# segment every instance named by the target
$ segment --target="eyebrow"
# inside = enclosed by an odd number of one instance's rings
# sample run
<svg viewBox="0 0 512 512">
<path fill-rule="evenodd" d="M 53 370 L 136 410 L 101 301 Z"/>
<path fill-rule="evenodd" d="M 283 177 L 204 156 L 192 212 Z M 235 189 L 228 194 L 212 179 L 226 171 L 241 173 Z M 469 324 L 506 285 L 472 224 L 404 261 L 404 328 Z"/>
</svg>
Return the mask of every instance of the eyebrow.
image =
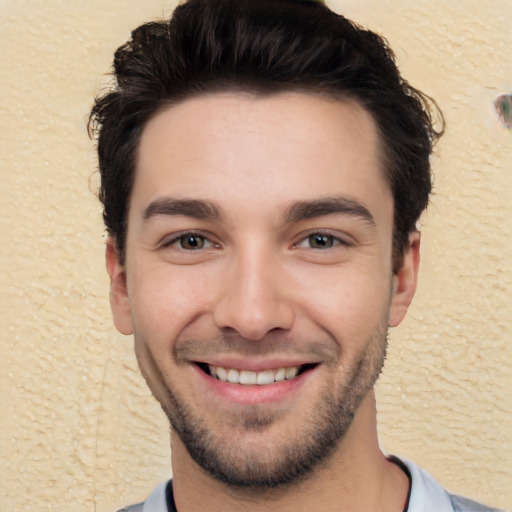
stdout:
<svg viewBox="0 0 512 512">
<path fill-rule="evenodd" d="M 334 214 L 340 214 L 357 217 L 375 227 L 375 219 L 365 205 L 355 200 L 344 197 L 326 197 L 309 201 L 302 201 L 292 204 L 289 208 L 287 214 L 287 221 L 291 223 L 307 220 L 318 217 Z"/>
<path fill-rule="evenodd" d="M 360 202 L 344 197 L 325 197 L 319 199 L 295 202 L 287 209 L 286 222 L 292 223 L 333 214 L 341 214 L 356 217 L 374 226 L 376 222 L 369 210 Z M 145 210 L 143 215 L 144 221 L 159 215 L 170 216 L 183 216 L 203 220 L 218 220 L 222 218 L 221 210 L 215 202 L 207 200 L 162 198 L 151 202 Z"/>
<path fill-rule="evenodd" d="M 161 215 L 172 216 L 185 216 L 202 220 L 217 220 L 221 218 L 221 213 L 220 209 L 214 202 L 205 200 L 187 199 L 163 198 L 151 202 L 144 211 L 143 218 L 147 220 L 153 217 Z"/>
</svg>

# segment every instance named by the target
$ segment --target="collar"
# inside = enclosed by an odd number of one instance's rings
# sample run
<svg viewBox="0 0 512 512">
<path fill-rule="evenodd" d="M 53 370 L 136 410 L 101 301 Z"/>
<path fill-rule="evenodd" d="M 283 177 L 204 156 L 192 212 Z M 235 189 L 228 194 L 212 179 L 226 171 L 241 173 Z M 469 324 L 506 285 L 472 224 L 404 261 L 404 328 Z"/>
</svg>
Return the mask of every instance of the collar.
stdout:
<svg viewBox="0 0 512 512">
<path fill-rule="evenodd" d="M 446 490 L 428 473 L 412 462 L 404 458 L 400 459 L 411 475 L 411 486 L 409 504 L 407 512 L 453 512 L 452 502 Z"/>
<path fill-rule="evenodd" d="M 167 482 L 164 482 L 157 486 L 144 503 L 143 507 L 142 512 L 168 512 L 166 501 L 166 492 Z"/>
</svg>

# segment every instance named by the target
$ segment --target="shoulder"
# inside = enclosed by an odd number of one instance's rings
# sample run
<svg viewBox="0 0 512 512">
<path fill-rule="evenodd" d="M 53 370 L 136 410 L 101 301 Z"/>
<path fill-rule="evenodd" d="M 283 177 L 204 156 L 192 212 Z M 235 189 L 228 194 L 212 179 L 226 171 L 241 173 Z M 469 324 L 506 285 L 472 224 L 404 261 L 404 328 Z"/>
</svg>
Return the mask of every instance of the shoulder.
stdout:
<svg viewBox="0 0 512 512">
<path fill-rule="evenodd" d="M 455 495 L 448 492 L 427 472 L 409 460 L 401 458 L 401 462 L 407 467 L 411 480 L 411 488 L 408 512 L 415 512 L 502 512 L 497 509 L 480 504 L 470 499 Z"/>
<path fill-rule="evenodd" d="M 128 506 L 121 509 L 116 512 L 143 512 L 144 502 Z"/>
<path fill-rule="evenodd" d="M 144 502 L 124 507 L 116 512 L 172 512 L 173 511 L 172 506 L 170 511 L 167 506 L 167 500 L 166 491 L 169 484 L 169 490 L 172 494 L 172 488 L 171 481 L 168 482 L 164 482 L 157 486 Z"/>
<path fill-rule="evenodd" d="M 498 509 L 489 507 L 464 497 L 455 495 L 449 495 L 453 505 L 454 512 L 503 512 Z"/>
</svg>

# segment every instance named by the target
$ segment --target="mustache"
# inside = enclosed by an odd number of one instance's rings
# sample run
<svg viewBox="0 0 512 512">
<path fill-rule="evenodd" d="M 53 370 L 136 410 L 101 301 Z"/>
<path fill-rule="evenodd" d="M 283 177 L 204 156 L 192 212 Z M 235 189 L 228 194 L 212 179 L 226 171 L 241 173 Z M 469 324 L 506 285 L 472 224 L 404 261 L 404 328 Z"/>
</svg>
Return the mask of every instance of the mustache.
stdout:
<svg viewBox="0 0 512 512">
<path fill-rule="evenodd" d="M 201 360 L 209 356 L 221 354 L 263 358 L 273 356 L 301 356 L 307 359 L 326 361 L 339 358 L 341 350 L 339 344 L 326 334 L 323 339 L 313 338 L 304 335 L 300 336 L 276 336 L 268 335 L 264 339 L 255 341 L 246 339 L 236 334 L 220 334 L 206 338 L 188 337 L 177 340 L 173 347 L 173 353 L 175 360 L 178 364 Z"/>
</svg>

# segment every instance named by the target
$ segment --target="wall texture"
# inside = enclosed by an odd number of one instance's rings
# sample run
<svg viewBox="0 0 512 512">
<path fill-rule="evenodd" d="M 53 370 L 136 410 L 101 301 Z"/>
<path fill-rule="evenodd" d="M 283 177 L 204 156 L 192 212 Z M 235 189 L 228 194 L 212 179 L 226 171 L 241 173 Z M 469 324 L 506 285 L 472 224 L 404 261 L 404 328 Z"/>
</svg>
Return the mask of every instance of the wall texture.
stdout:
<svg viewBox="0 0 512 512">
<path fill-rule="evenodd" d="M 113 52 L 140 22 L 170 13 L 176 2 L 160 0 L 0 0 L 0 175 L 1 295 L 0 322 L 5 333 L 0 348 L 1 427 L 0 432 L 0 511 L 107 512 L 124 503 L 142 499 L 156 483 L 169 475 L 168 426 L 139 376 L 132 352 L 132 340 L 116 334 L 111 324 L 103 259 L 103 231 L 99 206 L 92 192 L 97 184 L 93 146 L 87 137 L 85 125 L 94 92 L 105 86 Z M 423 264 L 417 297 L 406 323 L 391 333 L 391 349 L 385 373 L 378 387 L 381 442 L 388 451 L 416 460 L 452 490 L 504 507 L 512 507 L 512 409 L 510 361 L 512 357 L 512 133 L 501 125 L 493 109 L 493 99 L 501 92 L 512 92 L 512 64 L 510 59 L 512 4 L 511 0 L 472 0 L 403 2 L 399 0 L 332 0 L 333 8 L 387 36 L 405 75 L 415 85 L 435 97 L 446 114 L 448 130 L 436 160 L 436 194 L 423 223 Z"/>
</svg>

